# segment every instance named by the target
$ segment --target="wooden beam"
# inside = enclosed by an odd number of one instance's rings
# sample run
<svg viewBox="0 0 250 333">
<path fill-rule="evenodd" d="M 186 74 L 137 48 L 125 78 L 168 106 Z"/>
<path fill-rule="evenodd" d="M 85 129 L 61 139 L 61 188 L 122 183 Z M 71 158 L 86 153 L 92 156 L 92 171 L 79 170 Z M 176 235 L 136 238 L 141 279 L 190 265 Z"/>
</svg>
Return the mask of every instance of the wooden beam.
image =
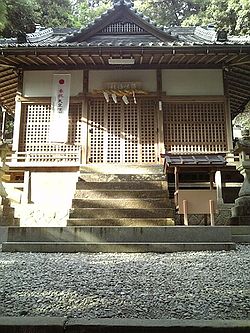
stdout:
<svg viewBox="0 0 250 333">
<path fill-rule="evenodd" d="M 160 60 L 159 58 L 158 64 L 161 64 L 165 56 L 166 55 L 161 55 Z"/>
</svg>

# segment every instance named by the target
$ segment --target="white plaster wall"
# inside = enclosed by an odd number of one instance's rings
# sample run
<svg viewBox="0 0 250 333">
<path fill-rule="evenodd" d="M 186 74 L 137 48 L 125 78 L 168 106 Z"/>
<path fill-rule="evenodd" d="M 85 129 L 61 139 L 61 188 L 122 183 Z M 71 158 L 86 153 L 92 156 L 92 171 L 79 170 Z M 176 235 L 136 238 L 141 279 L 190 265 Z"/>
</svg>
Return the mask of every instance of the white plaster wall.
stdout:
<svg viewBox="0 0 250 333">
<path fill-rule="evenodd" d="M 31 204 L 22 204 L 16 207 L 15 215 L 20 218 L 20 225 L 23 226 L 66 226 L 67 221 L 69 214 L 69 210 L 72 205 L 72 200 L 74 196 L 78 174 L 77 172 L 31 172 Z"/>
<path fill-rule="evenodd" d="M 96 89 L 99 90 L 104 88 L 106 82 L 124 82 L 128 81 L 137 82 L 142 82 L 142 89 L 149 91 L 157 91 L 156 70 L 91 70 L 89 73 L 89 93 Z"/>
<path fill-rule="evenodd" d="M 222 70 L 218 69 L 167 69 L 162 71 L 162 90 L 166 92 L 167 95 L 171 95 L 175 96 L 180 95 L 224 95 L 223 79 L 223 75 Z"/>
<path fill-rule="evenodd" d="M 82 92 L 83 84 L 83 71 L 77 71 L 25 71 L 23 81 L 23 95 L 26 97 L 51 97 L 53 77 L 53 74 L 71 74 L 71 84 L 70 95 L 75 96 Z"/>
</svg>

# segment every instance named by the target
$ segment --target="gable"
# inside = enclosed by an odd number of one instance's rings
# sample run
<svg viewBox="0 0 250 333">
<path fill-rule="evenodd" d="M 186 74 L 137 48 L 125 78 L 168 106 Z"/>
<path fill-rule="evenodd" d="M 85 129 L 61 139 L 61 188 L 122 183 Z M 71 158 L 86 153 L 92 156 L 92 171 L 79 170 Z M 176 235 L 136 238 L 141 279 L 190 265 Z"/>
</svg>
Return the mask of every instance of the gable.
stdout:
<svg viewBox="0 0 250 333">
<path fill-rule="evenodd" d="M 163 42 L 176 40 L 176 38 L 165 32 L 162 27 L 157 27 L 150 19 L 145 17 L 141 14 L 137 12 L 137 10 L 133 9 L 124 2 L 120 2 L 120 4 L 116 5 L 94 21 L 94 23 L 89 25 L 85 28 L 76 33 L 75 32 L 73 36 L 69 36 L 66 38 L 66 42 L 83 42 L 88 40 L 98 35 L 117 35 L 143 35 L 152 36 Z"/>
</svg>

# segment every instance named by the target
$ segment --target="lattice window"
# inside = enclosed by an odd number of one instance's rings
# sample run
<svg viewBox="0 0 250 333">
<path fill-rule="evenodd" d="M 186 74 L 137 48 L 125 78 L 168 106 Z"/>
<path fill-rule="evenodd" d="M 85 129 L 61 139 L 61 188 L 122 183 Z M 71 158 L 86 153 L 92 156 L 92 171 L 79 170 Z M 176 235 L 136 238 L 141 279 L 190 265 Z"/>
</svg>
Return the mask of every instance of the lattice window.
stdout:
<svg viewBox="0 0 250 333">
<path fill-rule="evenodd" d="M 107 152 L 107 157 L 106 159 L 107 163 L 117 163 L 121 162 L 122 158 L 121 153 L 122 149 L 121 148 L 121 103 L 113 104 L 115 103 L 108 103 L 107 106 L 107 148 L 106 146 Z"/>
<path fill-rule="evenodd" d="M 104 146 L 105 124 L 105 102 L 102 100 L 98 100 L 94 101 L 90 101 L 89 106 L 89 122 L 90 128 L 89 132 L 90 144 L 90 155 L 89 162 L 94 163 L 103 163 L 104 161 Z"/>
<path fill-rule="evenodd" d="M 137 163 L 139 160 L 139 120 L 138 107 L 135 103 L 131 103 L 127 105 L 124 105 L 124 109 L 123 113 L 124 121 L 123 120 L 124 126 L 124 131 L 123 129 L 124 137 L 124 162 L 127 163 Z"/>
<path fill-rule="evenodd" d="M 140 123 L 141 127 L 140 131 L 141 141 L 141 158 L 143 163 L 152 163 L 156 162 L 157 156 L 156 158 L 157 148 L 157 116 L 155 102 L 151 100 L 142 100 L 141 107 Z"/>
<path fill-rule="evenodd" d="M 165 145 L 166 151 L 174 153 L 196 153 L 223 152 L 227 150 L 226 129 L 226 123 L 225 106 L 223 102 L 174 102 L 164 104 L 164 127 Z"/>
<path fill-rule="evenodd" d="M 72 104 L 71 106 L 70 104 L 69 115 L 69 120 L 68 139 L 69 143 L 77 145 L 81 145 L 81 125 L 82 109 L 82 105 L 80 104 Z"/>
<path fill-rule="evenodd" d="M 122 34 L 129 33 L 141 33 L 146 31 L 134 23 L 128 22 L 115 22 L 117 23 L 113 23 L 104 28 L 101 32 L 104 33 L 118 33 Z"/>
<path fill-rule="evenodd" d="M 23 104 L 22 120 L 22 124 L 20 138 L 20 151 L 35 152 L 39 152 L 70 151 L 75 151 L 78 149 L 75 145 L 80 145 L 81 141 L 81 128 L 80 124 L 81 118 L 81 104 L 74 104 L 70 105 L 69 114 L 69 133 L 68 140 L 69 144 L 57 144 L 49 143 L 49 132 L 50 126 L 51 108 L 49 104 Z"/>
</svg>

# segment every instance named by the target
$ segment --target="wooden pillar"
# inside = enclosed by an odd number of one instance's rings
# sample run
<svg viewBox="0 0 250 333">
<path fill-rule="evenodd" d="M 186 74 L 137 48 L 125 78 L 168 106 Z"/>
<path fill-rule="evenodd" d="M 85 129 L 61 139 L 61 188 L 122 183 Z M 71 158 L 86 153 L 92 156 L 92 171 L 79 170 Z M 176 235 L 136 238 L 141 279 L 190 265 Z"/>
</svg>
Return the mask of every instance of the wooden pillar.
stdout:
<svg viewBox="0 0 250 333">
<path fill-rule="evenodd" d="M 184 225 L 188 226 L 188 204 L 187 200 L 183 200 L 183 205 L 184 221 Z"/>
<path fill-rule="evenodd" d="M 210 171 L 209 176 L 210 174 L 210 190 L 214 189 L 213 188 L 214 176 L 214 171 Z"/>
<path fill-rule="evenodd" d="M 87 163 L 88 151 L 88 105 L 86 95 L 88 93 L 89 77 L 89 71 L 84 69 L 83 74 L 83 92 L 82 109 L 81 128 L 81 138 L 82 152 L 81 161 L 82 165 Z"/>
<path fill-rule="evenodd" d="M 214 226 L 215 224 L 215 213 L 214 202 L 213 200 L 209 200 L 209 206 L 210 216 L 210 220 L 211 226 Z"/>
<path fill-rule="evenodd" d="M 221 172 L 219 169 L 217 172 L 216 170 L 215 177 L 216 188 L 217 196 L 217 203 L 220 204 L 224 204 L 222 192 L 222 183 Z"/>
<path fill-rule="evenodd" d="M 25 171 L 24 174 L 24 184 L 23 191 L 21 199 L 21 203 L 24 204 L 30 203 L 31 199 L 31 194 L 30 177 L 30 171 Z"/>
<path fill-rule="evenodd" d="M 174 170 L 175 180 L 175 190 L 176 192 L 179 188 L 179 176 L 178 169 L 176 166 Z"/>
<path fill-rule="evenodd" d="M 20 133 L 21 119 L 21 105 L 20 94 L 18 94 L 16 95 L 15 104 L 15 115 L 14 124 L 13 141 L 12 148 L 13 152 L 18 152 L 19 146 Z"/>
<path fill-rule="evenodd" d="M 233 149 L 233 139 L 232 126 L 232 122 L 230 106 L 230 95 L 228 89 L 228 80 L 225 68 L 223 71 L 223 80 L 224 90 L 224 94 L 226 97 L 224 101 L 225 105 L 226 126 L 227 140 L 227 150 L 230 151 Z"/>
<path fill-rule="evenodd" d="M 163 112 L 162 93 L 162 73 L 161 69 L 157 69 L 156 73 L 157 77 L 156 76 L 157 82 L 157 86 L 158 104 L 158 133 L 159 151 L 158 153 L 160 157 L 160 154 L 165 154 L 164 136 L 163 119 Z"/>
<path fill-rule="evenodd" d="M 2 106 L 2 120 L 1 135 L 1 140 L 3 141 L 5 137 L 5 129 L 6 115 L 6 111 Z"/>
<path fill-rule="evenodd" d="M 21 117 L 21 109 L 22 107 L 21 102 L 21 98 L 23 91 L 23 71 L 24 70 L 20 69 L 18 71 L 18 83 L 17 92 L 15 100 L 15 112 L 14 125 L 13 140 L 12 149 L 14 152 L 18 152 L 19 146 L 20 135 Z"/>
</svg>

